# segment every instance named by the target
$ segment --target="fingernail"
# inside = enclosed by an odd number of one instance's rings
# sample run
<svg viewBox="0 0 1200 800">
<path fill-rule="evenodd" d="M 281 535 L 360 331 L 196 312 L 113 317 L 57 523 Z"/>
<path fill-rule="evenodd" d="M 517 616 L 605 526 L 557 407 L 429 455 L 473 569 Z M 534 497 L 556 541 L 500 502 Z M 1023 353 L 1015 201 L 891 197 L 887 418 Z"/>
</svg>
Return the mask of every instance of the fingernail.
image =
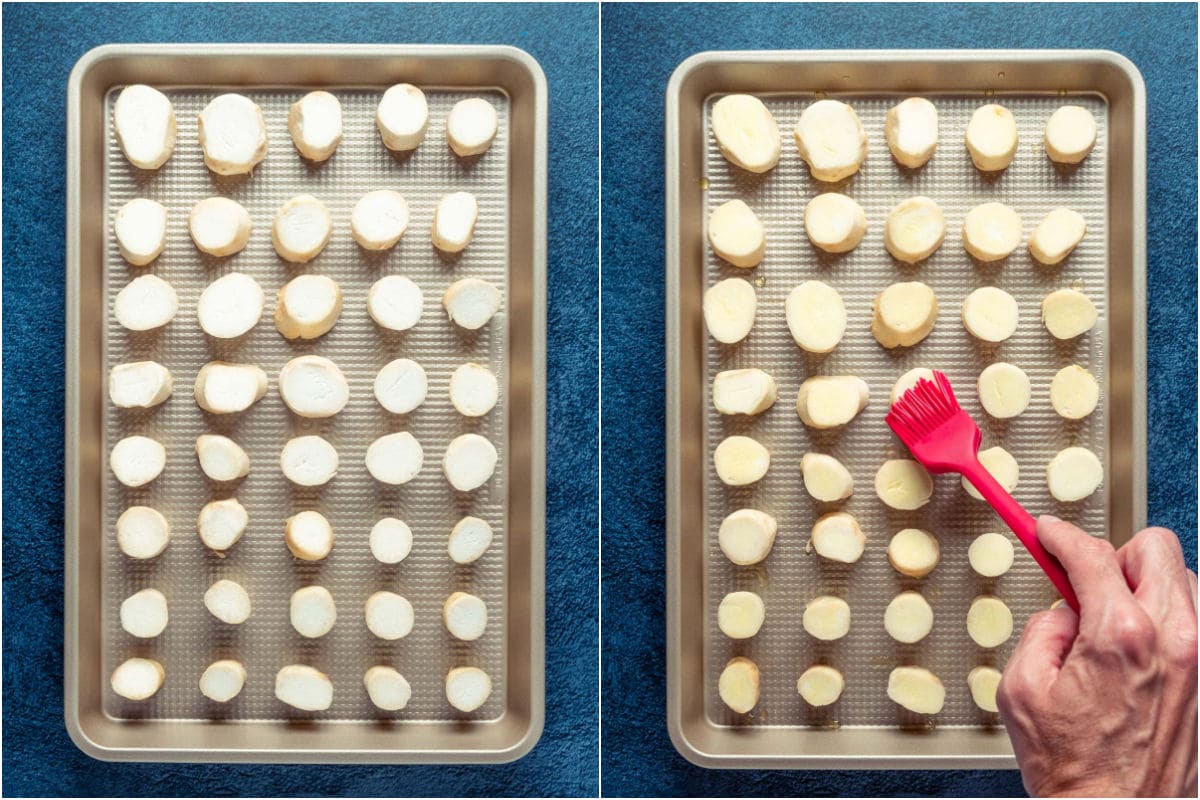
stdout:
<svg viewBox="0 0 1200 800">
<path fill-rule="evenodd" d="M 1063 522 L 1063 521 L 1055 516 L 1048 514 L 1042 514 L 1040 519 L 1050 524 L 1055 524 Z"/>
</svg>

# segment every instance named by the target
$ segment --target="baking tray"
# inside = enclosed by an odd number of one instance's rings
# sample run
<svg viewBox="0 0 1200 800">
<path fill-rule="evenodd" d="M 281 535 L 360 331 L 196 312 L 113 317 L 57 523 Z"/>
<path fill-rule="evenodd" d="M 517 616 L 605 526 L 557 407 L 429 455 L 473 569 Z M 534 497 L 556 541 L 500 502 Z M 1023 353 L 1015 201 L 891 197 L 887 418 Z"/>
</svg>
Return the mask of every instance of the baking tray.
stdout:
<svg viewBox="0 0 1200 800">
<path fill-rule="evenodd" d="M 703 53 L 677 68 L 667 92 L 668 608 L 668 712 L 671 737 L 681 754 L 701 766 L 771 768 L 1012 768 L 1016 763 L 999 718 L 973 706 L 965 676 L 975 664 L 1003 666 L 1028 615 L 1052 602 L 1054 591 L 1019 545 L 1015 567 L 999 580 L 982 580 L 967 565 L 966 548 L 976 534 L 1006 528 L 985 505 L 966 496 L 956 476 L 937 476 L 934 500 L 918 512 L 889 511 L 873 494 L 873 473 L 884 460 L 907 455 L 884 421 L 891 384 L 906 370 L 922 365 L 946 370 L 965 406 L 983 426 L 984 446 L 1001 443 L 1023 467 L 1015 496 L 1035 512 L 1052 512 L 1121 543 L 1145 522 L 1144 348 L 1144 88 L 1135 66 L 1117 54 L 1093 51 L 834 51 Z M 818 255 L 803 232 L 803 206 L 827 185 L 814 182 L 796 151 L 790 130 L 804 107 L 821 96 L 851 102 L 868 132 L 871 150 L 860 173 L 836 186 L 864 206 L 870 228 L 854 252 L 840 257 Z M 967 209 L 988 199 L 1010 203 L 1022 214 L 1025 235 L 1055 205 L 1072 206 L 1087 218 L 1089 234 L 1073 255 L 1057 268 L 1037 267 L 1023 246 L 1001 266 L 975 264 L 962 250 L 960 230 Z M 855 495 L 842 506 L 857 516 L 867 536 L 867 551 L 857 565 L 834 565 L 805 550 L 811 524 L 828 506 L 811 501 L 800 483 L 799 457 L 809 449 L 832 453 L 848 465 L 855 479 Z M 778 167 L 761 177 L 728 165 L 707 130 L 714 100 L 734 91 L 761 96 L 779 122 L 785 146 Z M 869 333 L 872 300 L 888 283 L 925 280 L 939 296 L 938 326 L 924 343 L 901 352 L 885 351 Z M 841 292 L 849 315 L 846 337 L 828 357 L 807 356 L 792 343 L 783 314 L 784 298 L 797 283 L 815 277 Z M 920 193 L 933 197 L 947 213 L 947 242 L 917 268 L 899 265 L 885 252 L 881 233 L 887 213 L 898 201 Z M 815 375 L 860 374 L 870 385 L 871 405 L 840 432 L 809 432 L 795 415 L 794 399 L 801 380 Z M 746 201 L 767 225 L 768 255 L 753 272 L 724 266 L 706 244 L 704 228 L 711 209 L 738 196 Z M 930 97 L 939 108 L 940 144 L 931 162 L 919 172 L 897 168 L 882 136 L 887 108 L 912 94 Z M 1009 106 L 1017 119 L 1021 143 L 1014 164 L 998 178 L 979 175 L 961 139 L 973 109 L 992 100 Z M 704 288 L 734 274 L 754 281 L 759 299 L 755 329 L 740 345 L 720 346 L 705 331 L 701 310 Z M 1078 169 L 1058 170 L 1045 158 L 1041 133 L 1049 113 L 1067 101 L 1091 108 L 1101 129 L 1096 149 Z M 745 506 L 766 509 L 779 519 L 779 534 L 769 559 L 753 567 L 731 566 L 715 543 L 723 515 Z M 968 291 L 994 284 L 1014 294 L 1022 311 L 1018 332 L 1000 347 L 982 348 L 962 328 L 958 311 Z M 756 418 L 723 418 L 710 406 L 711 377 L 719 370 L 759 366 L 777 378 L 779 401 Z M 1045 488 L 1044 467 L 1055 452 L 1071 443 L 1092 447 L 1106 464 L 1106 483 L 1090 500 L 1070 505 L 1054 503 Z M 1029 410 L 1007 423 L 983 415 L 973 385 L 980 369 L 995 360 L 1012 360 L 1027 370 L 1035 391 Z M 1072 344 L 1056 344 L 1040 324 L 1040 298 L 1056 287 L 1078 285 L 1096 302 L 1102 319 L 1093 333 Z M 729 490 L 712 473 L 711 452 L 721 438 L 734 434 L 754 435 L 772 451 L 771 471 L 756 487 Z M 1105 387 L 1106 403 L 1082 423 L 1065 423 L 1048 406 L 1048 384 L 1055 370 L 1073 362 L 1089 367 Z M 944 710 L 931 718 L 905 712 L 885 697 L 888 672 L 900 663 L 925 666 L 940 676 L 948 691 Z M 931 529 L 941 541 L 942 564 L 924 580 L 905 579 L 889 567 L 884 550 L 891 535 L 905 526 Z M 934 631 L 917 645 L 897 645 L 883 632 L 883 609 L 897 591 L 919 588 L 935 609 Z M 977 648 L 965 634 L 969 601 L 987 591 L 1010 604 L 1018 634 L 996 650 Z M 721 703 L 715 686 L 724 663 L 737 654 L 756 659 L 763 677 L 760 703 L 750 715 L 735 715 Z M 752 640 L 733 642 L 716 628 L 716 606 L 726 592 L 757 590 L 767 605 L 767 623 Z M 847 598 L 853 618 L 850 634 L 837 642 L 821 643 L 804 633 L 799 618 L 806 602 L 823 593 Z M 795 691 L 796 678 L 811 663 L 830 663 L 846 675 L 843 698 L 827 709 L 809 708 Z"/>
<path fill-rule="evenodd" d="M 544 376 L 546 89 L 543 73 L 529 55 L 511 47 L 259 45 L 103 46 L 83 56 L 70 77 L 68 127 L 65 713 L 68 730 L 81 749 L 97 758 L 139 760 L 361 762 L 500 762 L 519 758 L 537 742 L 543 722 Z M 249 178 L 221 178 L 205 169 L 196 137 L 196 117 L 207 101 L 225 90 L 244 93 L 264 108 L 270 152 Z M 139 171 L 125 161 L 111 133 L 111 107 L 122 85 L 150 83 L 172 98 L 179 128 L 174 156 L 157 174 Z M 345 307 L 334 331 L 312 342 L 284 341 L 268 318 L 277 288 L 299 272 L 329 275 L 342 286 Z M 208 341 L 195 322 L 195 303 L 206 284 L 233 269 L 255 276 L 270 299 L 263 321 L 237 343 Z M 352 395 L 346 409 L 330 420 L 306 420 L 288 414 L 274 385 L 281 365 L 302 352 L 328 356 L 345 371 Z M 334 236 L 316 260 L 297 268 L 276 257 L 268 235 L 275 208 L 297 193 L 313 193 L 330 207 Z M 212 358 L 261 364 L 272 380 L 267 396 L 243 415 L 205 415 L 189 396 L 197 370 Z M 337 93 L 343 107 L 345 136 L 333 159 L 314 167 L 296 154 L 286 127 L 288 105 L 316 87 Z M 190 242 L 185 223 L 192 204 L 211 194 L 231 195 L 248 209 L 255 226 L 246 250 L 228 259 L 204 257 Z M 138 195 L 157 199 L 169 210 L 165 253 L 144 271 L 124 264 L 112 237 L 110 219 L 120 205 Z M 373 116 L 383 90 L 398 81 L 418 84 L 428 95 L 431 122 L 423 145 L 411 155 L 394 155 L 381 144 Z M 107 314 L 117 291 L 147 269 L 171 283 L 179 294 L 179 315 L 158 334 L 130 335 Z M 392 252 L 366 253 L 349 236 L 348 213 L 362 193 L 394 187 L 407 197 L 411 218 L 407 235 Z M 109 407 L 105 386 L 110 365 L 149 358 L 163 362 L 174 374 L 175 395 L 157 409 L 135 413 Z M 496 442 L 502 460 L 490 484 L 467 496 L 452 491 L 441 474 L 440 458 L 451 438 L 473 430 Z M 366 315 L 366 289 L 384 274 L 407 274 L 424 289 L 425 305 L 421 323 L 405 334 L 382 332 Z M 459 161 L 447 147 L 443 122 L 454 101 L 481 95 L 498 107 L 501 131 L 486 156 Z M 484 330 L 464 336 L 446 321 L 439 299 L 447 284 L 465 275 L 489 280 L 504 288 L 504 307 Z M 292 488 L 278 469 L 278 452 L 288 437 L 319 432 L 338 449 L 340 464 L 335 480 L 321 489 Z M 116 517 L 130 504 L 152 504 L 173 524 L 172 544 L 158 560 L 136 564 L 118 551 L 112 534 Z M 405 487 L 384 487 L 367 474 L 363 454 L 377 435 L 409 429 L 425 447 L 425 468 Z M 440 195 L 459 189 L 476 193 L 481 209 L 473 244 L 457 258 L 441 257 L 428 240 L 433 210 Z M 370 389 L 379 367 L 403 355 L 424 365 L 431 384 L 425 405 L 402 418 L 381 410 Z M 130 490 L 114 480 L 106 457 L 117 436 L 151 434 L 168 448 L 167 469 L 149 486 Z M 327 673 L 335 686 L 333 707 L 316 715 L 293 711 L 273 697 L 274 672 L 287 663 L 308 663 Z M 501 403 L 483 419 L 464 419 L 451 408 L 446 387 L 453 368 L 468 360 L 487 364 L 501 380 Z M 244 539 L 222 559 L 207 551 L 195 536 L 195 517 L 204 502 L 236 495 L 252 519 Z M 236 487 L 215 486 L 198 470 L 193 441 L 203 431 L 232 434 L 251 456 L 252 473 Z M 285 518 L 309 507 L 326 513 L 336 532 L 332 556 L 314 565 L 295 561 L 282 544 Z M 328 587 L 338 604 L 338 624 L 321 640 L 305 640 L 291 629 L 286 608 L 291 591 L 314 582 Z M 384 588 L 408 596 L 417 612 L 415 630 L 400 642 L 383 642 L 367 632 L 362 609 L 367 596 Z M 148 586 L 167 594 L 172 622 L 156 640 L 138 641 L 122 632 L 117 613 L 122 598 Z M 124 701 L 107 686 L 112 668 L 131 655 L 150 655 L 165 664 L 166 684 L 143 704 Z M 459 589 L 481 595 L 489 609 L 488 631 L 474 643 L 454 641 L 441 626 L 441 603 Z M 480 665 L 494 680 L 490 700 L 470 715 L 458 713 L 446 702 L 442 682 L 449 667 Z M 472 566 L 458 567 L 445 555 L 446 535 L 466 513 L 488 519 L 496 534 L 489 552 Z M 412 685 L 414 697 L 402 712 L 379 712 L 366 697 L 361 675 L 376 662 L 396 666 Z M 208 584 L 226 576 L 247 586 L 255 611 L 243 626 L 225 626 L 208 615 L 201 598 Z M 382 566 L 371 557 L 366 537 L 376 519 L 395 515 L 414 529 L 414 552 L 400 565 Z M 241 696 L 224 706 L 204 699 L 195 684 L 208 662 L 227 657 L 242 659 L 250 675 Z"/>
</svg>

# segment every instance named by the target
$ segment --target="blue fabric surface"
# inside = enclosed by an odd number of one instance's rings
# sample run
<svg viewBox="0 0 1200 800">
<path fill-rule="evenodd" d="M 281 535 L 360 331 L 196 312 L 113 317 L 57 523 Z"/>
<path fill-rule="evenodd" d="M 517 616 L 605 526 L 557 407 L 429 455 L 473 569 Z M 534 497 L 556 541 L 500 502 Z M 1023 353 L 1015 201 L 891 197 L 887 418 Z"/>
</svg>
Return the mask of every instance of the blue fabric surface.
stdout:
<svg viewBox="0 0 1200 800">
<path fill-rule="evenodd" d="M 912 4 L 778 5 L 605 5 L 602 13 L 603 371 L 603 694 L 602 782 L 605 795 L 818 796 L 894 795 L 1003 796 L 1023 793 L 1016 771 L 922 772 L 712 772 L 689 765 L 672 747 L 665 728 L 664 577 L 664 305 L 662 272 L 664 236 L 663 109 L 667 82 L 676 65 L 695 52 L 719 49 L 951 48 L 1099 48 L 1115 50 L 1133 59 L 1145 77 L 1148 99 L 1148 224 L 1149 520 L 1180 532 L 1193 569 L 1196 556 L 1196 13 L 1194 6 Z"/>
<path fill-rule="evenodd" d="M 332 795 L 396 796 L 595 795 L 596 791 L 597 659 L 596 472 L 596 270 L 597 200 L 595 111 L 597 87 L 597 7 L 529 5 L 236 5 L 4 5 L 3 263 L 4 483 L 4 794 L 9 796 Z M 512 765 L 412 767 L 109 764 L 91 760 L 71 744 L 62 721 L 62 605 L 65 121 L 67 75 L 77 59 L 94 46 L 109 42 L 379 42 L 512 44 L 537 58 L 548 77 L 550 101 L 549 217 L 546 724 L 540 743 L 529 755 Z"/>
</svg>

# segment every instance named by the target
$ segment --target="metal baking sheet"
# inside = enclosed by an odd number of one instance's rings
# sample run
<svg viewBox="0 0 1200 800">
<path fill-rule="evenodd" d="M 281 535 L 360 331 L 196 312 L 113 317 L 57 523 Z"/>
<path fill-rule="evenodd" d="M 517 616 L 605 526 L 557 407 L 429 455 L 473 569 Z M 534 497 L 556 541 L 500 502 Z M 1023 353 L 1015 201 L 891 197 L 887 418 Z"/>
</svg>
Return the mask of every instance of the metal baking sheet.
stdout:
<svg viewBox="0 0 1200 800">
<path fill-rule="evenodd" d="M 1091 53 L 917 53 L 705 54 L 684 62 L 672 81 L 668 99 L 669 465 L 670 726 L 677 746 L 690 759 L 709 766 L 1012 766 L 1011 748 L 996 715 L 981 711 L 972 702 L 965 677 L 975 665 L 1003 666 L 1028 615 L 1051 604 L 1055 591 L 1020 545 L 1014 569 L 994 581 L 975 576 L 966 561 L 967 546 L 980 532 L 1008 530 L 986 505 L 967 496 L 956 476 L 936 476 L 934 500 L 916 513 L 888 510 L 873 493 L 873 474 L 884 460 L 908 455 L 883 422 L 895 378 L 917 365 L 944 370 L 983 431 L 983 446 L 1002 445 L 1022 467 L 1015 495 L 1027 508 L 1073 520 L 1089 531 L 1127 537 L 1144 519 L 1141 246 L 1141 81 L 1133 67 L 1116 55 Z M 961 248 L 961 224 L 971 206 L 1002 201 L 1021 213 L 1025 237 L 1052 207 L 1069 206 L 1087 219 L 1088 234 L 1070 258 L 1054 269 L 1036 264 L 1023 247 L 999 265 L 975 263 Z M 790 133 L 803 108 L 822 96 L 852 104 L 869 136 L 869 154 L 859 174 L 832 187 L 812 180 Z M 724 160 L 707 126 L 713 101 L 733 91 L 761 96 L 779 123 L 785 149 L 777 168 L 759 177 Z M 880 347 L 869 331 L 872 300 L 886 285 L 902 280 L 924 280 L 939 297 L 938 325 L 924 343 L 892 352 Z M 848 311 L 847 333 L 836 350 L 824 357 L 807 356 L 790 340 L 783 302 L 795 284 L 821 279 L 840 291 Z M 809 431 L 797 417 L 793 403 L 801 381 L 812 375 L 858 374 L 871 386 L 871 404 L 842 431 Z M 921 266 L 900 265 L 885 251 L 882 230 L 889 209 L 914 194 L 933 197 L 947 214 L 945 244 Z M 923 170 L 901 170 L 890 157 L 883 132 L 887 108 L 912 94 L 929 97 L 939 109 L 939 149 Z M 716 257 L 705 242 L 704 226 L 711 210 L 735 197 L 746 201 L 767 226 L 767 256 L 754 271 L 736 269 Z M 822 255 L 804 236 L 803 209 L 810 197 L 835 187 L 864 206 L 869 228 L 860 246 L 843 256 Z M 972 111 L 993 100 L 1011 109 L 1018 123 L 1020 146 L 1013 164 L 1000 177 L 980 175 L 961 140 Z M 706 334 L 700 309 L 704 288 L 735 274 L 753 281 L 759 298 L 755 328 L 742 344 L 722 346 Z M 710 386 L 716 372 L 754 366 L 774 375 L 780 392 L 776 406 L 756 418 L 723 417 L 710 404 Z M 1057 169 L 1045 156 L 1041 135 L 1049 114 L 1069 101 L 1093 112 L 1100 130 L 1096 149 L 1077 169 Z M 723 516 L 744 506 L 774 514 L 780 530 L 770 557 L 752 568 L 730 565 L 716 543 Z M 1015 336 L 998 346 L 982 347 L 961 327 L 960 306 L 970 290 L 995 285 L 1015 296 L 1022 316 Z M 1091 448 L 1106 464 L 1106 482 L 1094 496 L 1073 505 L 1054 502 L 1045 487 L 1045 466 L 1057 451 L 1072 444 Z M 979 406 L 974 383 L 981 369 L 994 361 L 1012 361 L 1027 371 L 1034 389 L 1030 408 L 1012 421 L 991 420 Z M 837 507 L 855 514 L 867 536 L 867 552 L 855 565 L 833 565 L 808 550 L 808 536 L 815 518 Z M 1049 291 L 1066 286 L 1081 288 L 1095 301 L 1101 320 L 1089 336 L 1058 344 L 1040 322 L 1040 302 Z M 755 487 L 726 488 L 711 467 L 712 451 L 725 435 L 752 435 L 771 450 L 771 469 Z M 1089 368 L 1101 383 L 1105 401 L 1086 421 L 1067 423 L 1049 405 L 1048 386 L 1056 370 L 1074 362 Z M 931 718 L 906 712 L 886 697 L 887 674 L 897 665 L 924 665 L 940 677 L 948 691 L 944 710 Z M 930 530 L 941 541 L 942 563 L 925 579 L 904 578 L 888 565 L 885 550 L 890 536 L 905 526 Z M 799 458 L 808 450 L 833 454 L 850 468 L 856 493 L 842 504 L 821 504 L 808 497 L 800 479 Z M 934 631 L 917 645 L 898 645 L 883 631 L 883 611 L 893 595 L 906 589 L 919 589 L 934 608 Z M 966 634 L 965 618 L 973 597 L 992 592 L 1012 608 L 1017 632 L 994 651 L 977 647 Z M 731 641 L 716 626 L 716 606 L 727 591 L 759 592 L 768 608 L 765 627 L 751 640 Z M 729 711 L 717 694 L 717 680 L 727 660 L 741 654 L 757 662 L 762 680 L 759 705 L 747 716 Z M 842 597 L 851 605 L 851 633 L 837 642 L 818 642 L 799 625 L 805 603 L 822 593 Z M 847 677 L 842 699 L 825 709 L 810 708 L 796 693 L 796 679 L 813 663 L 832 664 Z"/>
<path fill-rule="evenodd" d="M 67 724 L 80 746 L 97 757 L 188 760 L 503 761 L 520 756 L 536 742 L 542 718 L 542 449 L 544 262 L 545 84 L 536 62 L 514 48 L 198 47 L 106 47 L 83 58 L 71 81 L 72 236 L 68 384 L 72 389 L 68 498 Z M 239 91 L 260 105 L 266 117 L 269 153 L 251 176 L 225 179 L 206 170 L 197 139 L 196 118 L 208 100 L 224 91 Z M 165 92 L 174 105 L 178 128 L 175 154 L 156 174 L 131 167 L 112 136 L 112 106 L 123 85 L 146 82 Z M 334 330 L 315 341 L 287 342 L 269 320 L 278 288 L 301 272 L 330 276 L 343 288 L 343 312 Z M 249 334 L 233 342 L 209 340 L 194 321 L 198 295 L 212 280 L 235 269 L 254 276 L 269 297 L 264 318 Z M 277 392 L 277 373 L 289 359 L 307 352 L 327 356 L 342 368 L 350 384 L 350 403 L 326 421 L 302 419 L 288 412 Z M 330 244 L 312 262 L 297 267 L 277 258 L 269 237 L 274 212 L 286 199 L 305 192 L 325 202 L 335 222 Z M 206 415 L 190 397 L 195 374 L 210 359 L 257 363 L 272 380 L 267 396 L 242 415 Z M 334 92 L 343 106 L 344 138 L 333 159 L 316 166 L 298 157 L 286 128 L 289 104 L 316 87 Z M 255 226 L 246 250 L 227 259 L 204 256 L 192 245 L 185 225 L 192 204 L 214 194 L 233 197 L 248 210 Z M 395 156 L 382 145 L 373 117 L 384 88 L 403 80 L 422 86 L 429 102 L 430 126 L 423 144 L 411 155 Z M 110 227 L 115 210 L 134 197 L 150 197 L 168 208 L 166 252 L 147 268 L 131 268 L 120 256 Z M 350 237 L 348 215 L 359 196 L 376 188 L 397 188 L 410 204 L 410 228 L 394 250 L 368 254 Z M 168 281 L 179 293 L 179 315 L 159 333 L 129 334 L 108 313 L 117 292 L 133 277 L 148 271 Z M 175 394 L 161 406 L 141 413 L 112 408 L 103 386 L 115 363 L 158 360 L 174 373 Z M 455 493 L 441 474 L 440 460 L 452 438 L 470 431 L 496 442 L 502 460 L 489 484 L 470 494 Z M 460 161 L 446 145 L 444 120 L 455 101 L 481 95 L 499 110 L 498 138 L 485 156 Z M 406 274 L 424 290 L 421 323 L 404 335 L 383 331 L 366 314 L 367 289 L 387 274 Z M 446 285 L 465 276 L 487 279 L 504 290 L 505 305 L 485 329 L 467 336 L 448 322 L 439 302 Z M 279 450 L 290 437 L 313 432 L 326 437 L 339 452 L 339 473 L 325 488 L 294 488 L 278 469 Z M 365 449 L 378 435 L 410 430 L 425 449 L 425 467 L 403 488 L 380 485 L 365 471 Z M 118 515 L 135 503 L 158 508 L 173 526 L 171 546 L 155 560 L 137 563 L 121 554 L 113 534 Z M 441 256 L 428 240 L 433 211 L 441 195 L 459 190 L 475 193 L 481 209 L 473 243 L 458 257 Z M 119 437 L 146 434 L 164 443 L 169 456 L 164 474 L 144 488 L 124 488 L 107 469 L 107 454 Z M 418 360 L 430 378 L 426 403 L 406 416 L 381 409 L 371 389 L 378 368 L 399 356 Z M 274 698 L 274 673 L 288 663 L 306 663 L 328 673 L 334 685 L 334 705 L 324 713 L 297 713 Z M 501 402 L 484 418 L 464 419 L 448 402 L 449 374 L 467 360 L 487 364 L 501 381 Z M 244 538 L 221 559 L 203 547 L 195 533 L 195 516 L 207 501 L 234 496 L 247 508 L 251 523 Z M 193 443 L 205 431 L 231 435 L 252 460 L 250 476 L 233 486 L 214 486 L 198 468 Z M 333 524 L 336 545 L 328 559 L 312 564 L 294 560 L 282 541 L 285 518 L 307 508 L 322 511 Z M 338 622 L 326 637 L 306 641 L 287 622 L 290 592 L 311 583 L 328 587 L 338 606 Z M 362 605 L 373 592 L 386 589 L 406 596 L 415 607 L 416 627 L 403 641 L 384 642 L 367 631 Z M 117 612 L 124 597 L 153 586 L 167 595 L 171 624 L 154 640 L 137 640 L 122 631 Z M 133 654 L 155 658 L 165 665 L 166 684 L 149 702 L 124 701 L 107 686 L 112 669 Z M 441 626 L 441 603 L 458 589 L 479 595 L 488 606 L 488 629 L 477 642 L 457 642 Z M 442 682 L 450 667 L 481 666 L 494 681 L 490 699 L 476 712 L 460 714 L 447 703 Z M 472 566 L 456 566 L 445 553 L 448 532 L 467 513 L 488 520 L 495 534 L 490 550 Z M 394 665 L 412 684 L 413 698 L 402 712 L 380 712 L 366 695 L 361 676 L 374 664 Z M 413 553 L 398 566 L 381 565 L 371 557 L 366 535 L 383 516 L 398 516 L 414 530 Z M 254 611 L 242 626 L 224 626 L 203 608 L 203 591 L 221 577 L 244 584 Z M 218 658 L 238 658 L 249 671 L 245 690 L 227 705 L 206 700 L 195 685 L 206 666 Z"/>
</svg>

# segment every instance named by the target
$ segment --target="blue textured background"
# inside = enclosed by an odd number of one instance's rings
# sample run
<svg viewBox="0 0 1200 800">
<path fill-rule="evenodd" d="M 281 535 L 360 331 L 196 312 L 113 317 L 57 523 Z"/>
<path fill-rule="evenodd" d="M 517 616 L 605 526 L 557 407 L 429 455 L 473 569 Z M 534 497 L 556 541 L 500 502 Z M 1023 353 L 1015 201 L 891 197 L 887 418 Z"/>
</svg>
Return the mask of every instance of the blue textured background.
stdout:
<svg viewBox="0 0 1200 800">
<path fill-rule="evenodd" d="M 666 84 L 674 68 L 691 53 L 712 49 L 938 48 L 1104 48 L 1131 57 L 1145 77 L 1148 98 L 1149 408 L 1149 520 L 1181 532 L 1194 568 L 1196 551 L 1196 10 L 1194 6 L 899 4 L 690 6 L 670 5 L 605 5 L 602 16 L 603 168 L 603 630 L 603 788 L 606 795 L 816 796 L 833 795 L 1020 795 L 1022 790 L 1017 772 L 713 772 L 692 766 L 674 751 L 665 728 L 664 579 L 664 483 L 663 110 Z"/>
<path fill-rule="evenodd" d="M 596 471 L 596 169 L 597 24 L 595 6 L 413 5 L 70 5 L 4 6 L 3 254 L 4 580 L 4 795 L 336 795 L 397 796 L 594 795 L 596 791 Z M 550 100 L 549 222 L 546 728 L 533 753 L 512 765 L 423 767 L 106 764 L 86 757 L 69 741 L 62 719 L 62 566 L 65 117 L 67 76 L 78 57 L 103 42 L 335 42 L 512 44 L 537 58 L 548 77 Z"/>
</svg>

